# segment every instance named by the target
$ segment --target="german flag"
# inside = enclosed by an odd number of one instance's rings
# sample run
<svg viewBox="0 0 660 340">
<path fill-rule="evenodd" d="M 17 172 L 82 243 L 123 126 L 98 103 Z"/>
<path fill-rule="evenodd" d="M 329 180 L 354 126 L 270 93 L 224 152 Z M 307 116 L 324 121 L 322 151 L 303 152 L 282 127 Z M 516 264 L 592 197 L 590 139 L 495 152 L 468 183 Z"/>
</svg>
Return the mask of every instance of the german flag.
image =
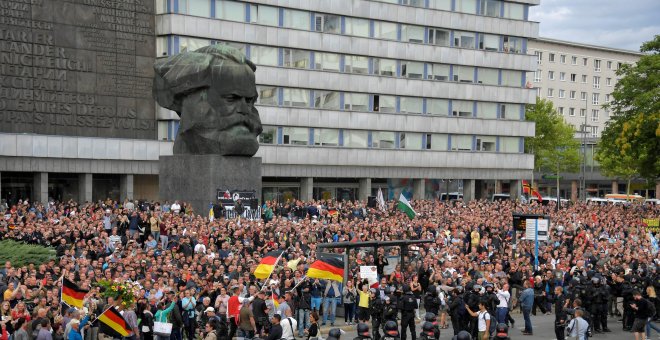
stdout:
<svg viewBox="0 0 660 340">
<path fill-rule="evenodd" d="M 62 288 L 61 295 L 62 301 L 71 307 L 82 309 L 83 305 L 84 296 L 90 291 L 79 288 L 77 285 L 65 278 L 63 278 Z"/>
<path fill-rule="evenodd" d="M 108 327 L 103 329 L 107 335 L 111 335 L 119 338 L 123 337 L 127 337 L 132 331 L 125 320 L 120 313 L 120 312 L 115 309 L 115 307 L 110 307 L 104 312 L 98 316 L 98 320 L 104 325 Z"/>
<path fill-rule="evenodd" d="M 281 249 L 276 251 L 272 251 L 266 254 L 261 260 L 259 264 L 256 268 L 254 272 L 255 278 L 260 279 L 265 279 L 269 277 L 273 271 L 279 259 L 283 252 Z"/>
<path fill-rule="evenodd" d="M 524 193 L 535 197 L 538 201 L 542 201 L 543 199 L 539 192 L 530 186 L 530 185 L 526 180 L 522 180 L 523 192 Z"/>
<path fill-rule="evenodd" d="M 307 273 L 307 277 L 312 278 L 325 279 L 343 282 L 344 268 L 344 264 L 342 260 L 335 258 L 327 256 L 320 256 L 315 262 L 311 264 L 309 268 Z"/>
<path fill-rule="evenodd" d="M 271 298 L 273 302 L 275 308 L 277 309 L 279 306 L 278 297 L 273 291 L 271 294 Z"/>
</svg>

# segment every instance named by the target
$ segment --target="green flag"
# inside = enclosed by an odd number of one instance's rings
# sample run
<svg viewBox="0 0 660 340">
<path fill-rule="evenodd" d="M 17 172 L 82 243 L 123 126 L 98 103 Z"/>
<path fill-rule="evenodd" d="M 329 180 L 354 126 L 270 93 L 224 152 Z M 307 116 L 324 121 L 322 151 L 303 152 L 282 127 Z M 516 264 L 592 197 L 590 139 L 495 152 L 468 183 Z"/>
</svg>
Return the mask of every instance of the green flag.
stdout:
<svg viewBox="0 0 660 340">
<path fill-rule="evenodd" d="M 400 210 L 404 212 L 410 219 L 412 219 L 416 216 L 416 212 L 415 212 L 410 204 L 403 194 L 401 192 L 397 206 Z"/>
</svg>

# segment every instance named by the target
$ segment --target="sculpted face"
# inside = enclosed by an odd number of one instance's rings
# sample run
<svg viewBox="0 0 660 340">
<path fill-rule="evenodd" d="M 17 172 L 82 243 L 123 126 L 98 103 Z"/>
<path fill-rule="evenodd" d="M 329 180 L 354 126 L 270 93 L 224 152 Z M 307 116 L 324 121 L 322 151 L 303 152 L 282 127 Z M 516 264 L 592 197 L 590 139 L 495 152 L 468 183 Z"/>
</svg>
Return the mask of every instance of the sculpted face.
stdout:
<svg viewBox="0 0 660 340">
<path fill-rule="evenodd" d="M 258 112 L 254 105 L 257 98 L 254 72 L 246 65 L 224 60 L 222 67 L 213 67 L 212 76 L 212 86 L 201 89 L 189 95 L 183 100 L 179 133 L 174 146 L 174 153 L 214 154 L 218 153 L 224 155 L 242 155 L 251 156 L 255 154 L 258 148 L 257 136 L 262 132 L 262 127 Z"/>
</svg>

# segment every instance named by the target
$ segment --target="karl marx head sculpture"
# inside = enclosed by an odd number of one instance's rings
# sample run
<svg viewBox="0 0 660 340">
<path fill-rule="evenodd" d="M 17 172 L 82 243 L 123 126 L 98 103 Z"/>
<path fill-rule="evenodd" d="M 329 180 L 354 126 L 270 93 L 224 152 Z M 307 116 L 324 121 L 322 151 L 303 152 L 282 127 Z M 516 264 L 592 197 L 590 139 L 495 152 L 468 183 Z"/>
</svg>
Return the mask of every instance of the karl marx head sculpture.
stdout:
<svg viewBox="0 0 660 340">
<path fill-rule="evenodd" d="M 258 111 L 254 106 L 257 96 L 254 73 L 256 66 L 239 51 L 233 48 L 222 45 L 212 45 L 157 61 L 154 66 L 156 76 L 153 85 L 153 96 L 162 107 L 175 111 L 181 118 L 179 129 L 174 145 L 173 154 L 218 154 L 228 156 L 252 156 L 257 152 L 259 145 L 256 137 L 263 131 Z"/>
</svg>

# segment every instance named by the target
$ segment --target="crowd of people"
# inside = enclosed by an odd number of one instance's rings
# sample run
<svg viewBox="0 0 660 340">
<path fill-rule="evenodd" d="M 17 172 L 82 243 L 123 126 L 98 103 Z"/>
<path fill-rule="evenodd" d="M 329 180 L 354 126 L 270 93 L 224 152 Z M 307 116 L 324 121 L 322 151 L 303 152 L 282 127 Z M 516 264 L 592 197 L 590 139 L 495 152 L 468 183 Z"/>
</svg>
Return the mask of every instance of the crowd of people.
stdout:
<svg viewBox="0 0 660 340">
<path fill-rule="evenodd" d="M 591 333 L 608 332 L 621 316 L 623 329 L 633 331 L 637 340 L 648 337 L 651 329 L 660 330 L 653 322 L 659 301 L 656 292 L 660 287 L 658 244 L 643 219 L 658 219 L 660 209 L 654 204 L 605 205 L 574 203 L 555 211 L 555 206 L 507 201 L 411 201 L 417 214 L 413 220 L 397 210 L 395 202 L 389 202 L 385 210 L 369 207 L 363 202 L 312 201 L 265 202 L 261 219 L 224 218 L 222 214 L 194 214 L 185 203 L 107 201 L 90 203 L 50 202 L 47 206 L 26 201 L 0 206 L 0 238 L 56 248 L 57 257 L 48 262 L 17 267 L 8 261 L 0 271 L 2 329 L 0 339 L 95 339 L 107 337 L 94 318 L 116 302 L 103 297 L 95 282 L 102 279 L 137 283 L 141 289 L 135 306 L 120 306 L 131 331 L 131 339 L 221 339 L 262 337 L 270 340 L 318 337 L 322 325 L 337 325 L 336 306 L 344 308 L 344 324 L 371 323 L 372 338 L 379 340 L 387 320 L 399 323 L 401 339 L 416 338 L 414 324 L 428 313 L 435 314 L 439 328 L 451 328 L 455 335 L 465 329 L 476 339 L 489 339 L 498 324 L 514 325 L 511 312 L 523 312 L 524 334 L 535 334 L 529 314 L 554 313 L 557 340 L 568 334 L 584 339 Z M 434 240 L 410 249 L 403 263 L 398 263 L 399 248 L 359 248 L 349 251 L 347 283 L 306 278 L 306 269 L 315 259 L 319 243 L 399 240 Z M 547 241 L 542 242 L 536 259 L 535 242 L 525 239 L 512 226 L 512 213 L 547 215 L 552 222 Z M 62 276 L 88 290 L 83 310 L 68 308 L 60 302 Z M 271 277 L 265 283 L 251 275 L 265 253 L 278 249 L 285 250 Z M 360 265 L 376 265 L 379 281 L 375 286 L 359 276 Z M 154 330 L 155 323 L 171 323 L 171 333 L 165 335 Z"/>
</svg>

